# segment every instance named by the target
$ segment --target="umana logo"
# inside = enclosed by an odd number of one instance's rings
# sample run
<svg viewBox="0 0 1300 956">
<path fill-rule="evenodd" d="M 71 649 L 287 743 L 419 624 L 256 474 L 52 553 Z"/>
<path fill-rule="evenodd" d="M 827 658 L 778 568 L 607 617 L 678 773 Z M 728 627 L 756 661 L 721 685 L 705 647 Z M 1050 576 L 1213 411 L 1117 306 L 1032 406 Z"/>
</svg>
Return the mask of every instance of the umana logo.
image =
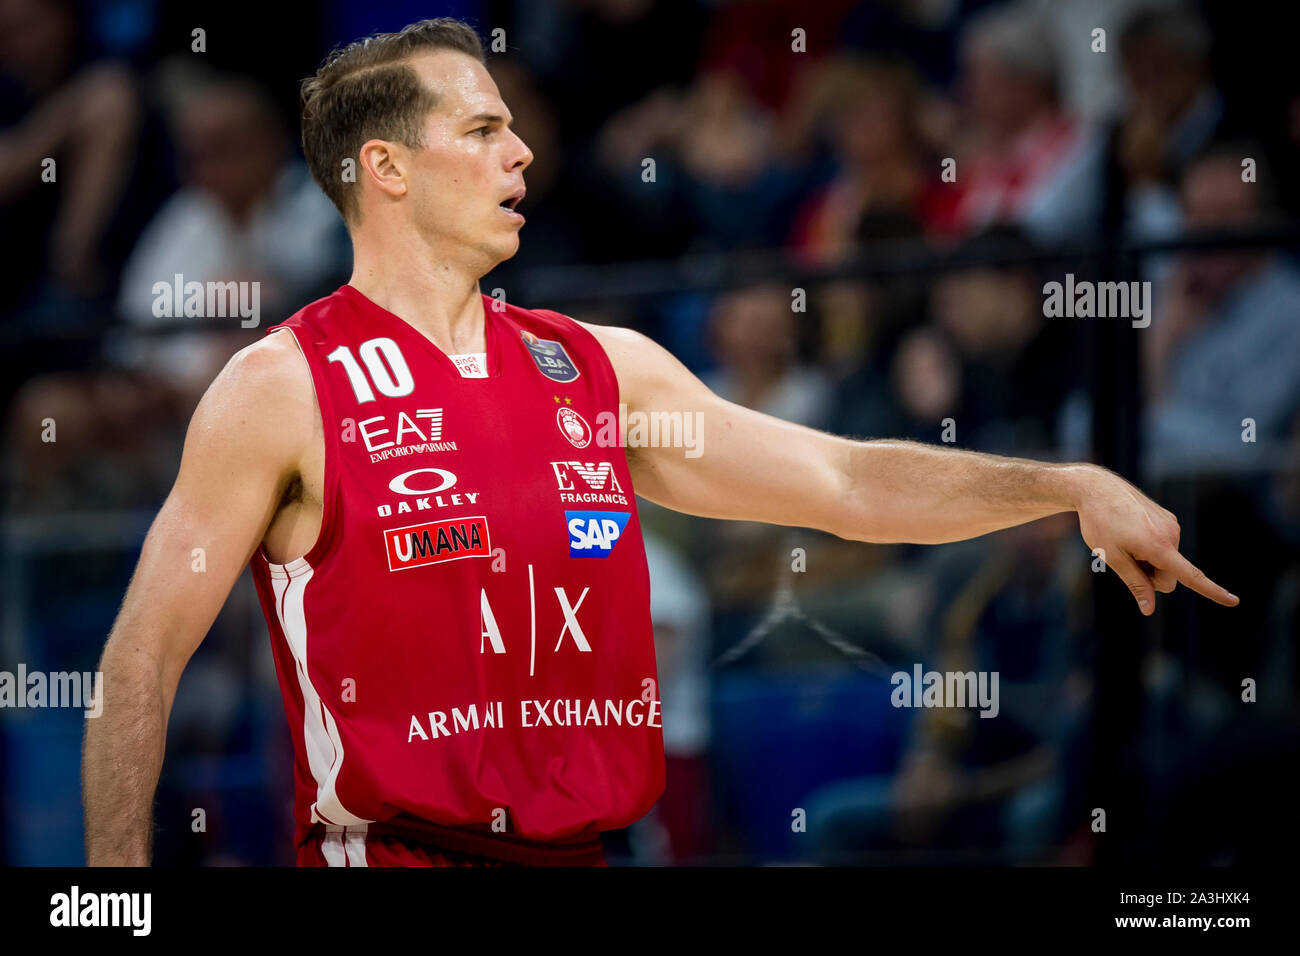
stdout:
<svg viewBox="0 0 1300 956">
<path fill-rule="evenodd" d="M 589 511 L 565 511 L 565 518 L 569 533 L 570 557 L 581 558 L 606 558 L 610 555 L 621 536 L 631 516 L 629 512 Z"/>
<path fill-rule="evenodd" d="M 400 570 L 465 558 L 490 556 L 491 550 L 486 516 L 450 518 L 384 531 L 384 540 L 390 571 Z"/>
</svg>

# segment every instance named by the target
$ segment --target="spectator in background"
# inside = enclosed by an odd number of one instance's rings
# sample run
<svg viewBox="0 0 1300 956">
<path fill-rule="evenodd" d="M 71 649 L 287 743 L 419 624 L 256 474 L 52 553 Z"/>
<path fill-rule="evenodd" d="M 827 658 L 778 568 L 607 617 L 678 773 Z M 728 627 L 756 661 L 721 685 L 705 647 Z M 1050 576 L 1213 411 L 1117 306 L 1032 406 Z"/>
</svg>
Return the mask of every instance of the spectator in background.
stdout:
<svg viewBox="0 0 1300 956">
<path fill-rule="evenodd" d="M 822 79 L 836 153 L 838 170 L 833 180 L 802 207 L 788 244 L 805 262 L 822 263 L 841 261 L 865 237 L 889 238 L 920 234 L 923 224 L 940 223 L 949 213 L 942 207 L 952 193 L 940 180 L 938 158 L 929 157 L 919 128 L 920 94 L 913 71 L 905 64 L 880 60 L 839 60 L 828 65 Z"/>
<path fill-rule="evenodd" d="M 6 281 L 0 289 L 0 313 L 23 309 L 32 328 L 96 320 L 95 303 L 111 299 L 127 249 L 170 185 L 165 152 L 132 70 L 125 63 L 96 59 L 69 0 L 0 0 L 0 218 L 5 222 L 0 248 L 6 267 Z"/>
<path fill-rule="evenodd" d="M 708 663 L 711 655 L 708 594 L 692 567 L 667 542 L 654 534 L 646 533 L 645 542 L 651 585 L 651 614 L 655 636 L 655 650 L 663 712 L 662 717 L 666 763 L 666 790 L 650 816 L 634 826 L 643 833 L 633 844 L 641 848 L 644 861 L 662 864 L 689 862 L 711 851 L 711 791 L 708 754 L 711 736 Z"/>
<path fill-rule="evenodd" d="M 1006 4 L 985 10 L 970 20 L 962 39 L 961 85 L 967 135 L 957 146 L 956 182 L 961 195 L 948 226 L 956 232 L 972 232 L 996 223 L 1019 224 L 1036 237 L 1055 239 L 1071 237 L 1098 224 L 1104 140 L 1091 135 L 1079 121 L 1064 110 L 1059 99 L 1059 60 L 1049 32 L 1033 8 L 1021 4 Z"/>
<path fill-rule="evenodd" d="M 1077 325 L 1044 317 L 1041 286 L 1031 265 L 980 266 L 946 273 L 934 284 L 931 300 L 932 319 L 953 346 L 961 366 L 961 391 L 956 418 L 958 444 L 993 453 L 1053 455 L 1058 414 L 1074 377 L 1071 371 Z M 998 228 L 973 239 L 968 246 L 998 248 L 1024 260 L 1036 253 L 1035 245 L 1014 229 Z"/>
<path fill-rule="evenodd" d="M 700 74 L 688 90 L 673 125 L 672 148 L 683 173 L 682 194 L 692 231 L 705 238 L 704 243 L 730 248 L 776 246 L 784 236 L 801 182 L 797 169 L 787 167 L 775 154 L 773 116 L 746 88 L 739 75 L 717 70 Z"/>
<path fill-rule="evenodd" d="M 1289 255 L 1267 249 L 1244 249 L 1188 254 L 1153 298 L 1156 306 L 1149 335 L 1142 337 L 1149 406 L 1146 423 L 1147 468 L 1215 468 L 1254 458 L 1256 445 L 1243 443 L 1244 418 L 1253 420 L 1257 444 L 1283 440 L 1300 405 L 1300 271 Z M 1256 145 L 1224 143 L 1211 148 L 1187 167 L 1181 186 L 1181 213 L 1189 230 L 1228 230 L 1264 226 L 1276 215 L 1272 177 Z M 1243 182 L 1242 158 L 1256 158 L 1257 182 Z"/>
<path fill-rule="evenodd" d="M 16 499 L 24 509 L 57 510 L 78 501 L 96 501 L 109 506 L 138 506 L 156 502 L 165 492 L 175 460 L 173 446 L 204 389 L 233 353 L 262 334 L 262 319 L 283 319 L 292 304 L 320 296 L 346 278 L 347 254 L 341 219 L 300 163 L 290 162 L 287 140 L 267 100 L 255 86 L 239 78 L 204 79 L 190 89 L 173 76 L 180 110 L 177 120 L 185 182 L 150 223 L 124 269 L 118 306 L 125 322 L 144 327 L 198 320 L 154 315 L 155 283 L 173 284 L 177 273 L 187 282 L 259 282 L 259 327 L 242 328 L 240 315 L 225 318 L 229 331 L 185 332 L 166 337 L 122 336 L 105 346 L 115 362 L 84 373 L 54 373 L 32 380 L 17 394 L 11 410 L 9 438 L 16 463 Z M 39 430 L 26 425 L 48 417 L 57 420 L 60 442 L 42 442 Z"/>
<path fill-rule="evenodd" d="M 852 392 L 856 378 L 866 375 L 877 384 L 887 378 L 888 360 L 902 332 L 923 319 L 923 292 L 912 276 L 889 279 L 836 279 L 810 289 L 810 301 L 819 320 L 818 337 L 820 347 L 817 357 L 818 364 L 834 382 L 839 392 Z M 837 434 L 848 433 L 836 425 L 833 413 L 827 429 Z M 858 433 L 860 429 L 848 428 L 848 432 Z"/>
<path fill-rule="evenodd" d="M 633 243 L 633 254 L 641 257 L 702 248 L 771 247 L 783 239 L 803 182 L 800 168 L 784 164 L 775 154 L 772 114 L 746 89 L 741 77 L 722 69 L 702 73 L 682 92 L 664 88 L 616 113 L 598 132 L 594 157 L 610 202 L 632 216 L 632 228 L 643 235 L 610 237 L 605 243 Z"/>
<path fill-rule="evenodd" d="M 1117 26 L 1157 4 L 1167 7 L 1184 0 L 1028 0 L 1052 34 L 1060 59 L 1060 78 L 1061 98 L 1071 113 L 1086 120 L 1103 124 L 1111 121 L 1124 110 L 1124 84 L 1112 45 L 1120 42 Z M 1098 49 L 1097 29 L 1103 29 L 1106 45 L 1104 52 Z"/>
<path fill-rule="evenodd" d="M 955 419 L 961 411 L 961 399 L 964 389 L 960 357 L 950 338 L 934 325 L 927 323 L 909 331 L 902 337 L 893 356 L 889 379 L 893 404 L 890 417 L 880 435 L 923 441 L 934 441 L 944 427 L 945 419 Z M 963 414 L 963 432 L 969 424 Z"/>
<path fill-rule="evenodd" d="M 941 273 L 932 285 L 928 322 L 923 315 L 897 337 L 884 373 L 868 366 L 848 377 L 836 395 L 831 414 L 835 433 L 931 441 L 954 440 L 962 446 L 995 453 L 1054 455 L 1060 410 L 1074 381 L 1070 359 L 1078 329 L 1067 321 L 1045 320 L 1039 283 L 1033 269 L 1025 265 L 1007 266 L 989 265 Z M 965 248 L 995 250 L 1022 258 L 1034 255 L 1035 247 L 1016 229 L 1001 227 L 969 239 Z M 951 418 L 954 430 L 945 438 L 945 422 Z"/>
<path fill-rule="evenodd" d="M 1129 20 L 1120 37 L 1120 58 L 1128 101 L 1126 113 L 1110 133 L 1107 149 L 1104 218 L 1108 231 L 1122 230 L 1140 236 L 1166 235 L 1176 231 L 1179 224 L 1177 184 L 1188 162 L 1214 139 L 1231 130 L 1225 118 L 1225 102 L 1210 73 L 1209 62 L 1212 40 L 1208 26 L 1194 11 L 1166 4 L 1139 11 Z"/>
<path fill-rule="evenodd" d="M 798 315 L 792 311 L 790 288 L 774 284 L 753 286 L 722 295 L 715 303 L 710 321 L 713 350 L 719 367 L 705 376 L 704 381 L 718 396 L 782 419 L 814 427 L 822 427 L 831 398 L 829 385 L 820 369 L 803 364 L 798 357 Z"/>
<path fill-rule="evenodd" d="M 845 779 L 821 788 L 807 799 L 808 823 L 815 858 L 825 863 L 1023 863 L 1046 859 L 1059 836 L 1058 817 L 1064 794 L 1062 755 L 1078 725 L 1087 683 L 1082 672 L 1070 674 L 1079 619 L 1076 612 L 1086 565 L 1073 548 L 1070 516 L 1057 514 L 995 538 L 992 550 L 973 552 L 952 600 L 936 606 L 927 631 L 941 636 L 925 654 L 924 668 L 948 672 L 998 674 L 998 716 L 987 720 L 962 707 L 918 711 L 897 773 Z"/>
<path fill-rule="evenodd" d="M 792 312 L 790 287 L 765 283 L 729 292 L 716 299 L 709 321 L 711 342 L 717 368 L 701 377 L 705 384 L 724 399 L 792 422 L 822 428 L 829 410 L 832 390 L 822 371 L 801 361 L 798 352 L 799 315 Z M 733 616 L 716 636 L 724 647 L 749 625 L 742 619 L 772 595 L 785 546 L 787 529 L 759 522 L 713 522 L 698 530 L 704 545 L 703 566 L 708 569 L 710 593 L 715 605 Z"/>
<path fill-rule="evenodd" d="M 257 282 L 260 313 L 275 321 L 286 316 L 295 304 L 326 294 L 336 282 L 345 281 L 348 265 L 343 221 L 311 179 L 303 163 L 291 159 L 286 136 L 269 98 L 254 83 L 238 77 L 200 77 L 178 95 L 175 122 L 181 157 L 182 185 L 149 225 L 126 265 L 117 308 L 130 324 L 150 328 L 179 318 L 156 315 L 154 283 L 171 283 L 178 274 L 187 282 Z M 240 328 L 244 319 L 233 317 L 230 333 L 193 333 L 150 341 L 131 339 L 118 346 L 119 361 L 168 380 L 191 406 L 233 352 L 260 336 L 260 328 Z"/>
</svg>

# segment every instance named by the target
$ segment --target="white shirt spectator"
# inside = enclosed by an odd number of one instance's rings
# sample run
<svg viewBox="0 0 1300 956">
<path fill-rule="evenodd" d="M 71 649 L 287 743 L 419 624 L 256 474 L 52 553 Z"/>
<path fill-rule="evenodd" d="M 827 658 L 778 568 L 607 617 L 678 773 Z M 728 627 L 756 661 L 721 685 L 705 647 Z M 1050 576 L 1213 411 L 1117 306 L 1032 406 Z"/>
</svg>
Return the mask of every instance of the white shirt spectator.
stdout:
<svg viewBox="0 0 1300 956">
<path fill-rule="evenodd" d="M 117 307 L 122 319 L 135 326 L 154 327 L 179 320 L 174 316 L 155 316 L 155 283 L 173 284 L 178 274 L 185 282 L 258 281 L 259 328 L 279 320 L 304 303 L 294 298 L 345 269 L 347 249 L 340 216 L 300 163 L 292 163 L 281 172 L 271 192 L 242 226 L 234 222 L 222 204 L 206 192 L 187 186 L 175 192 L 149 224 L 125 266 Z M 114 347 L 115 357 L 124 364 L 184 381 L 207 374 L 215 350 L 229 346 L 229 340 L 202 333 L 181 333 L 173 336 L 122 341 Z M 229 318 L 231 330 L 240 331 L 241 317 Z"/>
</svg>

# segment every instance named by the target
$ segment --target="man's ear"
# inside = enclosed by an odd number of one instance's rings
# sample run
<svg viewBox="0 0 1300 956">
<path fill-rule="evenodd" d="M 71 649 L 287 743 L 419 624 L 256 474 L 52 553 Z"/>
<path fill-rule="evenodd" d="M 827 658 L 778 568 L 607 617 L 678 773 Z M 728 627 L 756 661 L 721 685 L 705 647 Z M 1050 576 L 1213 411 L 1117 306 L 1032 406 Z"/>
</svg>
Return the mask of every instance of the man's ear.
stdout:
<svg viewBox="0 0 1300 956">
<path fill-rule="evenodd" d="M 399 143 L 377 139 L 371 139 L 364 143 L 359 152 L 360 165 L 365 178 L 389 198 L 396 199 L 406 194 L 409 151 Z"/>
</svg>

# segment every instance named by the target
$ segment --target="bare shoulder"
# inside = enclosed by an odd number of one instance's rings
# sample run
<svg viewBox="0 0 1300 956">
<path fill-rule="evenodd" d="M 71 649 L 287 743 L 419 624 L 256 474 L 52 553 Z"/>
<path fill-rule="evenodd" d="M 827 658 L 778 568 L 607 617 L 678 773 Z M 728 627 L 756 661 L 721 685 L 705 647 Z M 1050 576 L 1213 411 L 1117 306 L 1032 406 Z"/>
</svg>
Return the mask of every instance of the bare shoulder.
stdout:
<svg viewBox="0 0 1300 956">
<path fill-rule="evenodd" d="M 638 348 L 651 341 L 641 333 L 629 328 L 595 324 L 573 320 L 580 326 L 592 334 L 605 349 L 611 360 L 629 358 Z"/>
<path fill-rule="evenodd" d="M 292 334 L 279 331 L 235 352 L 201 398 L 190 424 L 187 443 L 209 439 L 236 448 L 238 458 L 245 461 L 252 456 L 272 456 L 276 467 L 297 462 L 318 428 L 315 398 L 310 370 Z"/>
<path fill-rule="evenodd" d="M 278 331 L 234 353 L 210 386 L 200 405 L 206 403 L 218 406 L 218 410 L 235 411 L 274 421 L 304 405 L 309 408 L 314 407 L 314 393 L 309 369 L 292 334 Z"/>
<path fill-rule="evenodd" d="M 694 377 L 673 355 L 647 335 L 630 328 L 577 322 L 580 326 L 589 331 L 604 348 L 614 369 L 626 402 L 637 404 L 629 396 L 645 398 L 665 390 L 690 389 L 695 382 Z"/>
</svg>

